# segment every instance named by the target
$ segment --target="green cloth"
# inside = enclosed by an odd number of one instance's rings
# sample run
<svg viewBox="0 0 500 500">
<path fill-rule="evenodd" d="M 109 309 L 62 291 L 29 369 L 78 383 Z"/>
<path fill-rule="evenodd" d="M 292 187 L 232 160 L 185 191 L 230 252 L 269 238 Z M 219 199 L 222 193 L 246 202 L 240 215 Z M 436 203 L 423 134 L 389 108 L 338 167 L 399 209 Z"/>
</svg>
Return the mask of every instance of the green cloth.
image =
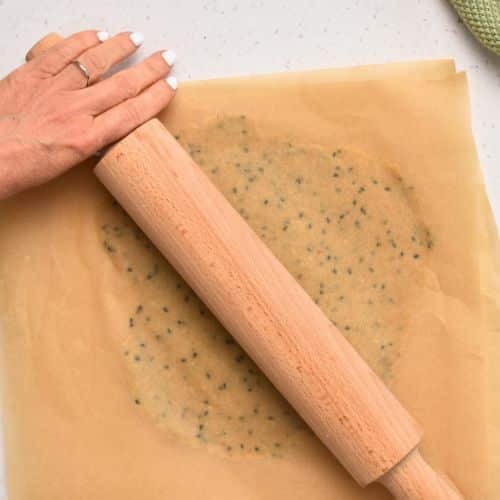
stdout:
<svg viewBox="0 0 500 500">
<path fill-rule="evenodd" d="M 451 2 L 468 28 L 481 43 L 489 49 L 500 55 L 500 0 L 451 0 Z"/>
</svg>

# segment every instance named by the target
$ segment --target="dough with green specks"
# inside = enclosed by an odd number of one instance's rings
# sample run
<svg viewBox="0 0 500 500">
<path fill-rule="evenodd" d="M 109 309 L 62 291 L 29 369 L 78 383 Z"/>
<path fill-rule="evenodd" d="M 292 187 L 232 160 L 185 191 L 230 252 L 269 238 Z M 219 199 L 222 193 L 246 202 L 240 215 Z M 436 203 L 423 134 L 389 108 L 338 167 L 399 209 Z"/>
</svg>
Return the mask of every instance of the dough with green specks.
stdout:
<svg viewBox="0 0 500 500">
<path fill-rule="evenodd" d="M 494 274 L 492 225 L 480 180 L 468 123 L 465 79 L 444 74 L 403 80 L 334 82 L 329 72 L 313 75 L 197 83 L 182 86 L 167 114 L 160 116 L 199 165 L 379 375 L 383 378 L 426 430 L 422 449 L 428 461 L 451 476 L 469 499 L 494 500 L 494 486 L 488 479 L 495 464 L 491 449 L 493 413 L 483 402 L 494 392 L 485 382 L 489 369 L 485 360 L 495 344 L 488 335 L 498 310 L 482 296 L 495 296 L 489 280 Z M 93 176 L 91 161 L 51 183 L 0 204 L 0 303 L 3 400 L 10 500 L 121 499 L 202 499 L 272 500 L 389 499 L 387 492 L 375 485 L 361 491 L 274 388 Z"/>
<path fill-rule="evenodd" d="M 303 286 L 315 301 L 384 379 L 390 379 L 392 364 L 398 359 L 400 346 L 409 334 L 407 320 L 419 283 L 425 282 L 425 258 L 433 250 L 434 238 L 414 210 L 416 195 L 398 172 L 334 145 L 328 150 L 259 136 L 254 125 L 244 116 L 227 116 L 203 128 L 181 132 L 178 136 L 181 143 L 250 225 Z M 283 458 L 292 447 L 311 437 L 309 431 L 265 377 L 116 203 L 110 200 L 109 209 L 102 217 L 103 250 L 141 296 L 137 304 L 122 321 L 124 329 L 123 354 L 135 381 L 134 402 L 143 406 L 161 428 L 183 437 L 189 443 L 232 455 L 254 453 Z"/>
</svg>

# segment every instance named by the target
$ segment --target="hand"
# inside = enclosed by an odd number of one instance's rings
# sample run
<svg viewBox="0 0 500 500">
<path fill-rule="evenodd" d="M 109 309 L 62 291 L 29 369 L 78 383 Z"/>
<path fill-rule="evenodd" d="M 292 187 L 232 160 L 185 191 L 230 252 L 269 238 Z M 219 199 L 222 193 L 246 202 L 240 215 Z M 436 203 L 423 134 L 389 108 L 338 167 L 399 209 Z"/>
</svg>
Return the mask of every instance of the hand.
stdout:
<svg viewBox="0 0 500 500">
<path fill-rule="evenodd" d="M 106 32 L 84 31 L 64 39 L 38 57 L 18 68 L 0 82 L 0 199 L 50 180 L 126 135 L 161 111 L 173 97 L 177 85 L 174 77 L 165 79 L 176 55 L 171 51 L 156 53 L 134 66 L 102 80 L 103 75 L 112 67 L 135 52 L 144 39 L 140 33 L 123 33 L 110 38 Z M 89 73 L 89 82 L 84 71 L 75 64 L 77 59 Z"/>
</svg>

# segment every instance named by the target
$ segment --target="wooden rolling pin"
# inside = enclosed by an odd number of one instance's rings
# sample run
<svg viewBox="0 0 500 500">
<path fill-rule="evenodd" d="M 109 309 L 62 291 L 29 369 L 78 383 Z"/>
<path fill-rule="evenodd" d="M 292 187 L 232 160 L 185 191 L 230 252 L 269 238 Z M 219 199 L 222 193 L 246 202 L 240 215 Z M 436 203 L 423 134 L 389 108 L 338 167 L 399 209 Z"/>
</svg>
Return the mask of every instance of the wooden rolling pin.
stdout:
<svg viewBox="0 0 500 500">
<path fill-rule="evenodd" d="M 417 448 L 421 438 L 419 427 L 402 406 L 301 287 L 158 120 L 154 119 L 146 123 L 109 149 L 95 168 L 95 174 L 251 357 L 361 486 L 377 481 L 387 487 L 397 499 L 418 500 L 458 499 L 463 498 L 449 480 L 432 469 L 422 458 Z M 31 49 L 29 55 L 34 56 L 56 40 L 56 35 L 50 35 Z"/>
</svg>

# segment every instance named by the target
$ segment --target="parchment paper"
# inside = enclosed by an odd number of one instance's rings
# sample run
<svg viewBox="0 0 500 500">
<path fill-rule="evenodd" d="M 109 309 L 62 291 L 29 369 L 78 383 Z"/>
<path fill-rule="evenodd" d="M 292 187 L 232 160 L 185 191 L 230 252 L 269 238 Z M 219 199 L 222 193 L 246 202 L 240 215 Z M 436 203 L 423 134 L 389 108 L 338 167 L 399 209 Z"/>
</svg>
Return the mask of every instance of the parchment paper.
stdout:
<svg viewBox="0 0 500 500">
<path fill-rule="evenodd" d="M 497 284 L 497 236 L 482 185 L 470 129 L 466 79 L 447 61 L 190 83 L 183 86 L 162 119 L 225 194 L 426 429 L 423 450 L 429 461 L 451 476 L 469 499 L 495 499 L 499 493 L 493 472 L 498 464 L 498 387 L 493 384 L 498 331 Z M 95 180 L 89 162 L 50 184 L 2 203 L 0 225 L 0 292 L 4 419 L 10 499 L 147 498 L 328 499 L 389 498 L 379 486 L 360 490 L 310 432 L 216 321 Z"/>
</svg>

